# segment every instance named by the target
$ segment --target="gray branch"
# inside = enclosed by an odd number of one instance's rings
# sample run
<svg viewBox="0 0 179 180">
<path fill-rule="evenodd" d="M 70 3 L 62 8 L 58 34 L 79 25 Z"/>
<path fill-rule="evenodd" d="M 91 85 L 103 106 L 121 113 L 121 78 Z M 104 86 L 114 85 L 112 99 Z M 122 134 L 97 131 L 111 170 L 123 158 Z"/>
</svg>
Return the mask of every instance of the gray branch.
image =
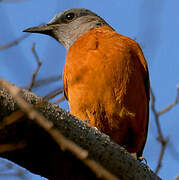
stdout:
<svg viewBox="0 0 179 180">
<path fill-rule="evenodd" d="M 28 119 L 27 116 L 22 113 L 14 113 L 17 120 L 8 124 L 4 124 L 6 120 L 10 115 L 14 118 L 12 113 L 22 111 L 12 97 L 2 85 L 2 80 L 0 80 L 0 156 L 10 160 L 26 168 L 32 172 L 36 173 L 51 179 L 98 179 L 95 174 L 70 152 L 63 150 L 63 147 L 60 148 L 50 135 L 34 121 Z M 57 106 L 56 104 L 50 103 L 30 92 L 21 88 L 20 93 L 24 100 L 35 107 L 44 117 L 53 123 L 55 128 L 59 130 L 64 136 L 88 152 L 88 158 L 92 159 L 102 165 L 107 170 L 113 174 L 121 180 L 159 180 L 160 178 L 151 171 L 148 166 L 135 160 L 126 150 L 115 143 L 106 135 L 97 130 L 96 128 L 92 127 L 76 118 L 66 111 Z M 23 145 L 19 143 L 23 141 Z"/>
</svg>

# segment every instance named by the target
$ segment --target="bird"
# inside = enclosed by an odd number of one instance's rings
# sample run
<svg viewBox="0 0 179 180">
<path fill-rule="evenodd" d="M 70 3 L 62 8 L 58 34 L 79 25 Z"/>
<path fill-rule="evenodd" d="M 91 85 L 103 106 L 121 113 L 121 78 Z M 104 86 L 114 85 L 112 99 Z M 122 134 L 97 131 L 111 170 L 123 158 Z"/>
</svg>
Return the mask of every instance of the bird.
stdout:
<svg viewBox="0 0 179 180">
<path fill-rule="evenodd" d="M 67 51 L 63 77 L 64 94 L 69 104 L 71 114 L 88 123 L 109 136 L 114 141 L 125 148 L 129 153 L 134 154 L 137 159 L 141 159 L 146 142 L 148 131 L 149 115 L 150 83 L 147 62 L 140 46 L 136 41 L 128 37 L 118 33 L 102 18 L 95 13 L 85 8 L 71 8 L 73 9 L 68 9 L 54 16 L 47 24 L 25 29 L 24 32 L 37 33 L 46 34 L 54 38 L 65 47 Z"/>
</svg>

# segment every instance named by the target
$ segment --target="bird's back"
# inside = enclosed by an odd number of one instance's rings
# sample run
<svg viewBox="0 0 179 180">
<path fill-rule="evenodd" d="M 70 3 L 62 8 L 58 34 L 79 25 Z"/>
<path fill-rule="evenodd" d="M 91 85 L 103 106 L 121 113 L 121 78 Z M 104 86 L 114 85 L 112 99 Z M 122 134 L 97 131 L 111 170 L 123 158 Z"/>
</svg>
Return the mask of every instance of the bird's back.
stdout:
<svg viewBox="0 0 179 180">
<path fill-rule="evenodd" d="M 76 42 L 71 46 L 67 54 L 64 73 L 64 88 L 67 99 L 68 99 L 71 113 L 82 120 L 89 120 L 89 123 L 110 136 L 115 141 L 120 144 L 125 146 L 129 152 L 135 152 L 141 155 L 145 144 L 147 134 L 148 118 L 149 88 L 149 80 L 147 66 L 145 59 L 141 50 L 137 43 L 133 40 L 117 33 L 111 28 L 108 26 L 101 26 L 101 27 L 93 29 L 78 38 Z"/>
</svg>

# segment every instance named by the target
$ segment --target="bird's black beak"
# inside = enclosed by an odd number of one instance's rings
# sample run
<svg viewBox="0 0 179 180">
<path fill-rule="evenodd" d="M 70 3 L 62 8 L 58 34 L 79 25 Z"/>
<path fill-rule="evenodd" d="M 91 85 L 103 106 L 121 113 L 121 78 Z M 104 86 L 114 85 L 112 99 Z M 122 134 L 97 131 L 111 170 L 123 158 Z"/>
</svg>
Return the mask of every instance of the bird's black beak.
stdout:
<svg viewBox="0 0 179 180">
<path fill-rule="evenodd" d="M 53 30 L 56 29 L 56 25 L 52 24 L 45 24 L 47 25 L 43 25 L 30 28 L 23 30 L 23 32 L 38 33 L 44 34 L 51 35 L 53 34 Z"/>
</svg>

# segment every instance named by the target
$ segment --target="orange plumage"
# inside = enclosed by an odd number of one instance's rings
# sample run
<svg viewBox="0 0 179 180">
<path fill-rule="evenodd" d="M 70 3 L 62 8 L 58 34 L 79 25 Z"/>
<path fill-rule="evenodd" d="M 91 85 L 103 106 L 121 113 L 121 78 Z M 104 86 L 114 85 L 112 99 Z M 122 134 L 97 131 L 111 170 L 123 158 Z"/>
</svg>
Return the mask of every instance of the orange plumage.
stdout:
<svg viewBox="0 0 179 180">
<path fill-rule="evenodd" d="M 149 112 L 149 94 L 150 88 L 148 71 L 146 62 L 142 51 L 139 46 L 135 41 L 116 32 L 99 16 L 88 9 L 78 8 L 72 8 L 56 15 L 48 24 L 36 27 L 26 29 L 25 32 L 41 33 L 49 35 L 53 37 L 61 43 L 67 50 L 67 54 L 63 78 L 65 95 L 69 103 L 71 113 L 82 120 L 88 120 L 91 125 L 96 127 L 103 132 L 107 134 L 115 141 L 121 145 L 125 146 L 130 153 L 136 153 L 138 158 L 141 156 L 144 148 L 147 136 Z"/>
<path fill-rule="evenodd" d="M 101 26 L 101 27 L 93 29 L 81 36 L 77 40 L 70 48 L 67 54 L 64 73 L 64 86 L 65 94 L 68 99 L 71 113 L 82 120 L 88 120 L 91 125 L 96 127 L 103 132 L 107 134 L 115 141 L 120 144 L 125 146 L 130 153 L 137 153 L 138 156 L 141 156 L 146 141 L 148 125 L 148 114 L 149 92 L 149 80 L 147 66 L 144 56 L 138 44 L 134 40 L 116 33 L 113 29 L 108 26 Z"/>
</svg>

